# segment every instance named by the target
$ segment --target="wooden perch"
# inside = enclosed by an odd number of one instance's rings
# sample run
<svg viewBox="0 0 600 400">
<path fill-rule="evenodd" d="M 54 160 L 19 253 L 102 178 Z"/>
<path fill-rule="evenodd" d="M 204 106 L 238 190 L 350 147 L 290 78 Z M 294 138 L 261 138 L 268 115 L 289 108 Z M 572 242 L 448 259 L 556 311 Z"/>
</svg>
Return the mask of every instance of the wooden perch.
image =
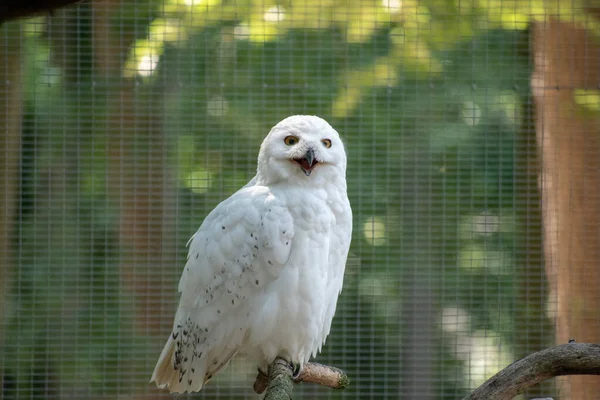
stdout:
<svg viewBox="0 0 600 400">
<path fill-rule="evenodd" d="M 269 367 L 268 376 L 259 371 L 254 384 L 254 391 L 259 394 L 263 393 L 266 390 L 265 400 L 288 400 L 292 398 L 291 396 L 294 383 L 306 382 L 319 384 L 325 386 L 336 389 L 345 389 L 349 384 L 349 378 L 344 372 L 337 368 L 315 363 L 306 363 L 298 378 L 292 379 L 293 373 L 291 365 L 283 359 L 277 358 Z"/>
<path fill-rule="evenodd" d="M 463 400 L 507 400 L 512 399 L 527 388 L 550 378 L 567 375 L 600 375 L 600 345 L 596 344 L 574 343 L 569 343 L 534 353 L 513 363 L 496 374 Z"/>
</svg>

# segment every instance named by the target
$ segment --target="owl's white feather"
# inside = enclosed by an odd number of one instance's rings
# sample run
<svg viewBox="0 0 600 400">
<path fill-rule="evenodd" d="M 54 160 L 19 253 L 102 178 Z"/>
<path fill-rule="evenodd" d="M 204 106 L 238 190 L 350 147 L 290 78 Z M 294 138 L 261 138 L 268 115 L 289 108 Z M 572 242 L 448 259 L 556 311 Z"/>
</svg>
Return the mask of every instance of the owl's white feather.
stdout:
<svg viewBox="0 0 600 400">
<path fill-rule="evenodd" d="M 190 242 L 187 262 L 179 283 L 180 303 L 175 316 L 173 330 L 160 356 L 151 379 L 160 387 L 178 393 L 197 391 L 227 364 L 238 351 L 246 352 L 263 372 L 276 357 L 282 357 L 300 367 L 319 352 L 329 333 L 342 283 L 352 230 L 352 214 L 346 191 L 346 155 L 339 135 L 327 122 L 317 116 L 291 116 L 274 126 L 261 145 L 256 175 L 248 184 L 216 207 L 206 218 Z"/>
</svg>

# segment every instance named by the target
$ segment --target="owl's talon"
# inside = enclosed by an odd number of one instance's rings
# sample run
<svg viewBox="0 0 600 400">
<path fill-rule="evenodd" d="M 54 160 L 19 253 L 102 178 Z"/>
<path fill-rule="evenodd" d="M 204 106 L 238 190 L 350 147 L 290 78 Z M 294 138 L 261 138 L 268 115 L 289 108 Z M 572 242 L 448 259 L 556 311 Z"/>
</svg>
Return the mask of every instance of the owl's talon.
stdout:
<svg viewBox="0 0 600 400">
<path fill-rule="evenodd" d="M 301 365 L 299 364 L 297 364 L 297 365 L 292 362 L 290 363 L 293 373 L 294 374 L 292 376 L 293 380 L 298 380 L 302 371 Z"/>
</svg>

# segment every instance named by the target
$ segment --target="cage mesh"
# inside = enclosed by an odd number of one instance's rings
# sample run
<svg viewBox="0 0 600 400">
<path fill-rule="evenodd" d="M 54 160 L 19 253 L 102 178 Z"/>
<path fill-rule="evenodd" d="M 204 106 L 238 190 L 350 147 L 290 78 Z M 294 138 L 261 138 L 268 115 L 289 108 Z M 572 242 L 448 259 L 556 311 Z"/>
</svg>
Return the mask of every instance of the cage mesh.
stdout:
<svg viewBox="0 0 600 400">
<path fill-rule="evenodd" d="M 115 0 L 85 2 L 0 24 L 0 218 L 0 365 L 1 399 L 46 399 L 171 398 L 147 382 L 171 327 L 178 300 L 177 283 L 186 259 L 186 243 L 210 211 L 254 176 L 259 145 L 272 126 L 291 114 L 316 114 L 326 119 L 341 133 L 348 155 L 348 192 L 354 215 L 353 239 L 342 292 L 328 342 L 316 360 L 346 370 L 353 383 L 343 392 L 304 384 L 294 388 L 297 398 L 460 399 L 511 361 L 574 337 L 579 341 L 600 342 L 599 304 L 598 131 L 600 68 L 600 20 L 592 2 L 384 0 L 316 1 Z M 194 398 L 253 398 L 254 365 L 241 354 Z M 549 382 L 530 392 L 541 397 L 568 393 L 570 381 Z M 596 399 L 598 382 L 589 378 L 572 385 Z"/>
</svg>

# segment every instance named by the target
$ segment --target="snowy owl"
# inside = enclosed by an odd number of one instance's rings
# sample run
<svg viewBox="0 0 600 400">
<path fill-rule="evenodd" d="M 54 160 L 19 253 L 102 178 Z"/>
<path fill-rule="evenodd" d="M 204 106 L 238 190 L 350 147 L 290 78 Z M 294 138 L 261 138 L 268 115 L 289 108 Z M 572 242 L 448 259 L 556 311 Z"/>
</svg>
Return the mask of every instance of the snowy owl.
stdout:
<svg viewBox="0 0 600 400">
<path fill-rule="evenodd" d="M 317 116 L 290 116 L 272 128 L 260 147 L 256 175 L 250 182 L 215 208 L 206 218 L 189 243 L 188 258 L 179 283 L 180 303 L 174 319 L 173 329 L 159 358 L 151 379 L 161 388 L 180 393 L 198 391 L 239 352 L 245 352 L 256 364 L 257 368 L 266 373 L 269 365 L 277 356 L 287 360 L 298 374 L 305 363 L 319 352 L 329 333 L 342 283 L 351 238 L 352 214 L 346 190 L 346 156 L 343 144 L 337 132 L 324 120 Z"/>
</svg>

